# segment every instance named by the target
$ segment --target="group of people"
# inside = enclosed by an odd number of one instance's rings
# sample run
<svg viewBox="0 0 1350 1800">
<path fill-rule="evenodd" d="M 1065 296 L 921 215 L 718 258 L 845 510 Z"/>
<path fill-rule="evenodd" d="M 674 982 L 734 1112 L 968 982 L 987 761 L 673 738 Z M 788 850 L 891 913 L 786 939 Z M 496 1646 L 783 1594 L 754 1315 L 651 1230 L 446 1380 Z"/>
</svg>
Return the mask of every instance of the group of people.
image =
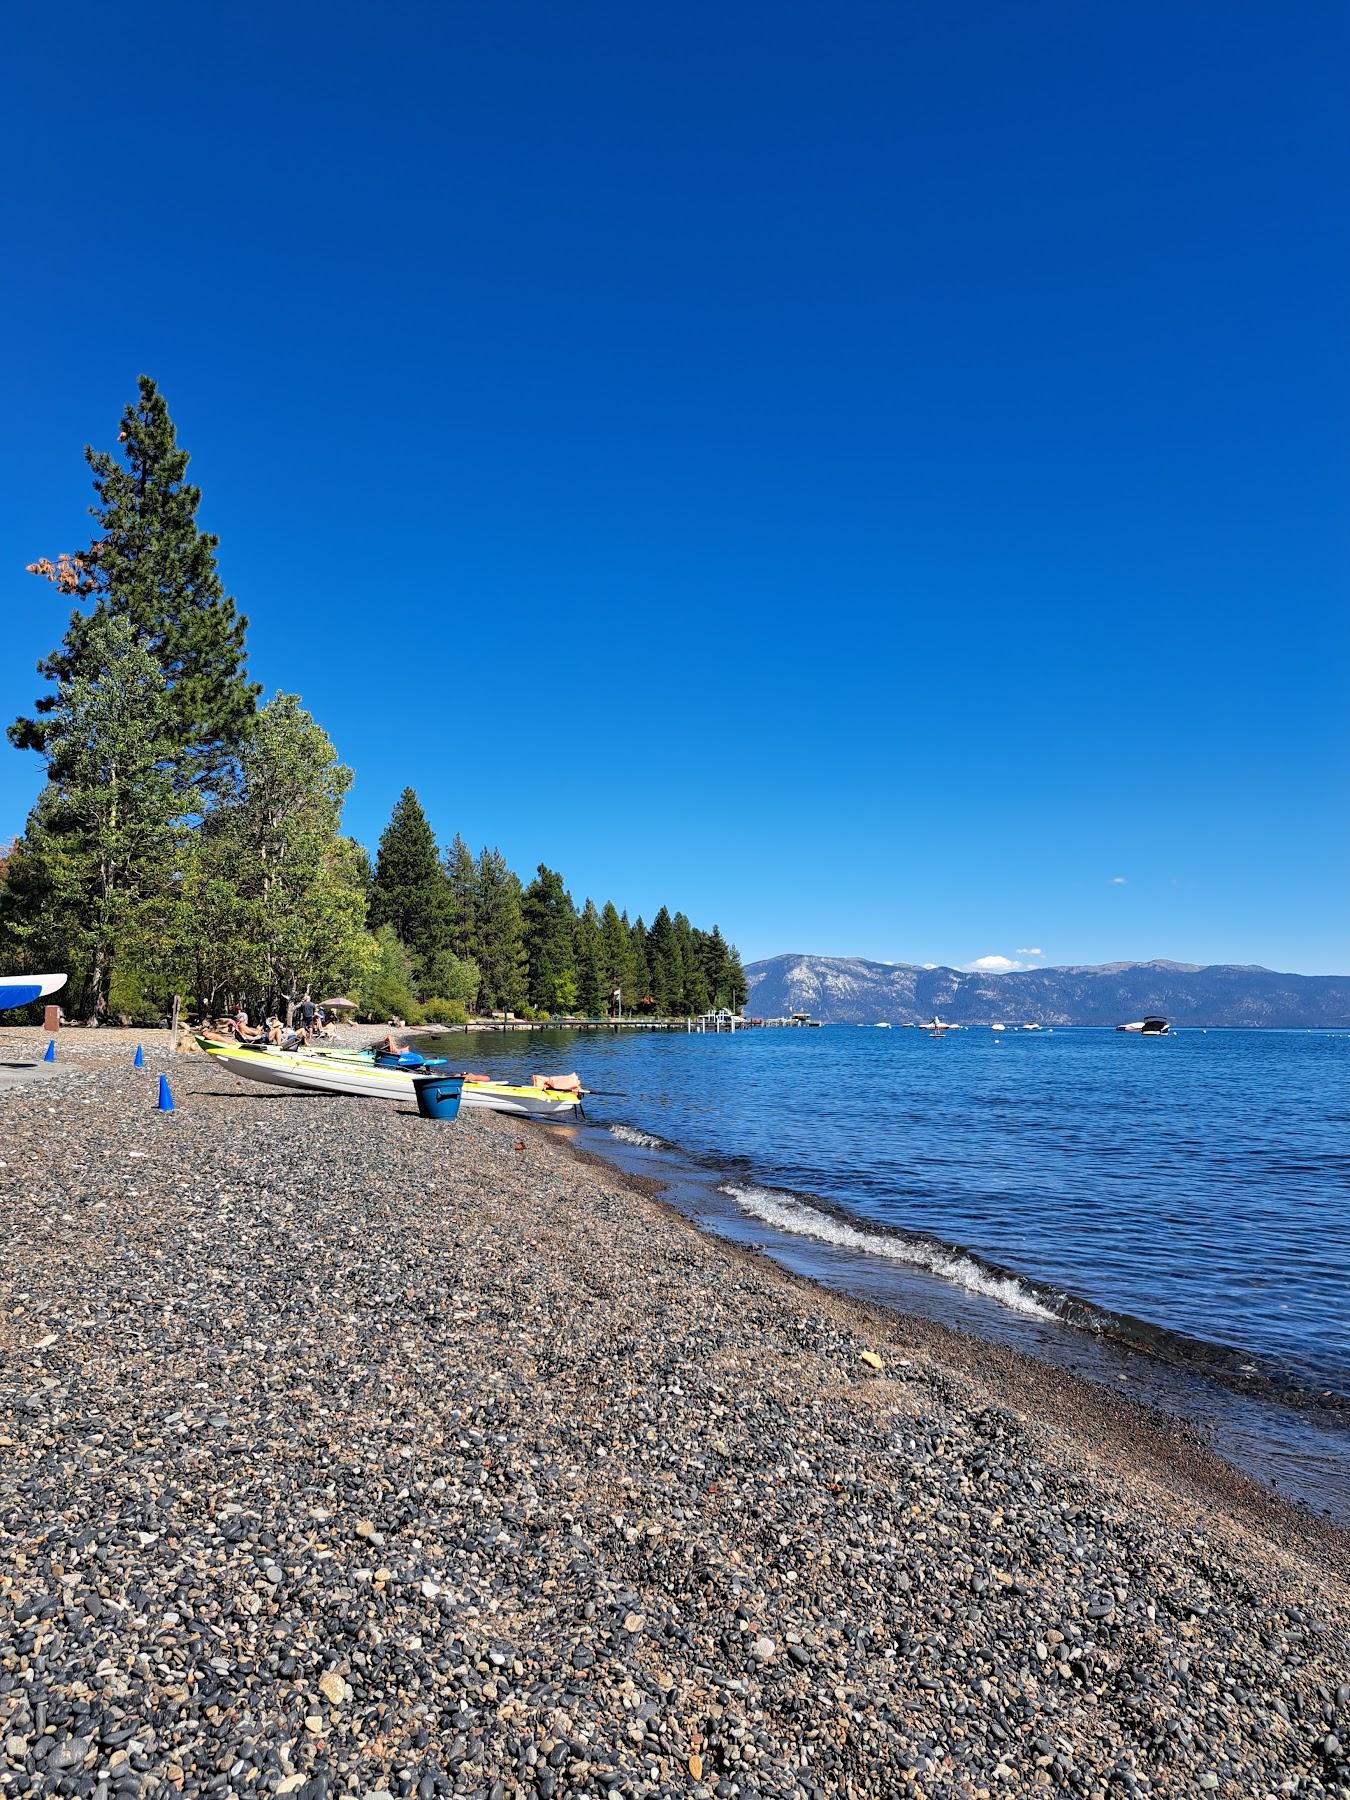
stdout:
<svg viewBox="0 0 1350 1800">
<path fill-rule="evenodd" d="M 276 1015 L 269 1016 L 266 1022 L 255 1027 L 251 1025 L 246 1008 L 242 1005 L 228 1020 L 229 1029 L 238 1041 L 247 1045 L 269 1044 L 285 1049 L 294 1049 L 306 1047 L 317 1040 L 334 1036 L 336 1023 L 307 993 L 296 1008 L 293 1024 L 289 1027 Z"/>
</svg>

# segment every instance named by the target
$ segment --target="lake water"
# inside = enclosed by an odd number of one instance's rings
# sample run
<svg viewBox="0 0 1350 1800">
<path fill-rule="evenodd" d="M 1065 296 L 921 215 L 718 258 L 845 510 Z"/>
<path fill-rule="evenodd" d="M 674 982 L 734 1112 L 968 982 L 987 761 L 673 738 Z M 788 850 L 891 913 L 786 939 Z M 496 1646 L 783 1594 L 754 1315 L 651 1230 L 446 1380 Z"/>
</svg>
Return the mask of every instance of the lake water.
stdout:
<svg viewBox="0 0 1350 1800">
<path fill-rule="evenodd" d="M 626 1166 L 666 1181 L 670 1198 L 711 1230 L 761 1248 L 816 1279 L 1017 1345 L 1201 1423 L 1222 1453 L 1308 1503 L 1350 1520 L 1350 1033 L 1188 1031 L 1154 1040 L 1095 1030 L 958 1031 L 937 1039 L 913 1029 L 833 1028 L 707 1034 L 449 1034 L 436 1045 L 456 1063 L 518 1073 L 576 1068 L 593 1090 L 583 1140 Z"/>
</svg>

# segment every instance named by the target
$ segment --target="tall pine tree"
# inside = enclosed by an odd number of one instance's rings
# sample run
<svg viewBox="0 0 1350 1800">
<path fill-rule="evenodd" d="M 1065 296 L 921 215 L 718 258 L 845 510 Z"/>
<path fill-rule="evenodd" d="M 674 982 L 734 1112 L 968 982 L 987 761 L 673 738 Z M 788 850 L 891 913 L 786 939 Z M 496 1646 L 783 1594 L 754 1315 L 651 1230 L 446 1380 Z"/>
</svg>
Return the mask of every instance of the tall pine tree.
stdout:
<svg viewBox="0 0 1350 1800">
<path fill-rule="evenodd" d="M 137 402 L 124 410 L 118 439 L 122 458 L 86 446 L 85 457 L 93 473 L 99 533 L 85 551 L 28 565 L 67 595 L 94 602 L 91 611 L 73 611 L 62 645 L 38 664 L 38 673 L 57 684 L 97 674 L 94 623 L 108 616 L 123 618 L 160 667 L 167 688 L 164 763 L 179 793 L 182 813 L 199 811 L 226 780 L 254 712 L 258 688 L 245 680 L 245 621 L 225 592 L 216 569 L 218 538 L 196 527 L 200 490 L 186 481 L 189 454 L 181 449 L 163 396 L 149 377 L 141 376 Z M 17 747 L 43 750 L 59 696 L 47 693 L 36 701 L 37 718 L 19 718 L 8 730 Z"/>
<path fill-rule="evenodd" d="M 473 960 L 478 954 L 477 902 L 478 888 L 478 869 L 472 854 L 462 836 L 457 833 L 444 858 L 444 870 L 450 887 L 452 906 L 452 932 L 451 949 L 459 959 Z"/>
<path fill-rule="evenodd" d="M 535 880 L 524 891 L 522 906 L 528 973 L 528 992 L 531 1005 L 551 1013 L 569 1013 L 577 1004 L 577 979 L 574 907 L 561 875 L 540 862 Z"/>
<path fill-rule="evenodd" d="M 476 945 L 474 958 L 481 972 L 480 1003 L 488 1010 L 514 1011 L 526 1001 L 528 968 L 525 948 L 520 882 L 498 850 L 483 849 L 477 867 L 476 898 Z"/>
<path fill-rule="evenodd" d="M 604 947 L 601 917 L 592 899 L 588 898 L 576 923 L 576 953 L 578 1004 L 583 1015 L 590 1018 L 604 1016 L 612 987 L 606 980 Z"/>
<path fill-rule="evenodd" d="M 404 790 L 380 839 L 370 901 L 369 924 L 372 931 L 389 923 L 411 955 L 418 985 L 423 993 L 429 992 L 428 979 L 439 956 L 452 945 L 454 903 L 451 885 L 439 858 L 435 838 L 412 787 Z"/>
</svg>

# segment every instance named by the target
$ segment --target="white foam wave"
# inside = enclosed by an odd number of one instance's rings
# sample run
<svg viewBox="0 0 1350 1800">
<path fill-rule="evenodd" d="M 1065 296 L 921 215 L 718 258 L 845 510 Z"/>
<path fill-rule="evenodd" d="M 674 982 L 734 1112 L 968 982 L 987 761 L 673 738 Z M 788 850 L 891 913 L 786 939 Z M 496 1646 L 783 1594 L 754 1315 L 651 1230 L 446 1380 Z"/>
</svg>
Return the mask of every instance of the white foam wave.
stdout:
<svg viewBox="0 0 1350 1800">
<path fill-rule="evenodd" d="M 619 1141 L 636 1147 L 657 1148 L 661 1147 L 661 1140 L 637 1128 L 618 1123 L 611 1123 L 608 1128 L 610 1135 Z"/>
<path fill-rule="evenodd" d="M 788 1193 L 761 1188 L 725 1184 L 719 1189 L 747 1212 L 780 1231 L 810 1237 L 846 1250 L 915 1265 L 1028 1316 L 1050 1320 L 1058 1316 L 1016 1278 L 990 1273 L 969 1257 L 913 1237 L 861 1231 L 834 1215 L 805 1204 Z"/>
</svg>

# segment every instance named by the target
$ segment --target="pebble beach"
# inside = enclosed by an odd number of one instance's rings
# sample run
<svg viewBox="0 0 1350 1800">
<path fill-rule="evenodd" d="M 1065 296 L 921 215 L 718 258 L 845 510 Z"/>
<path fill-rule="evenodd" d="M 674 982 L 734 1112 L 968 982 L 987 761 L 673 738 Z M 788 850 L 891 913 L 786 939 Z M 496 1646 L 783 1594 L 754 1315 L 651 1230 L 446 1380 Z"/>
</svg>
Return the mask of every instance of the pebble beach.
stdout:
<svg viewBox="0 0 1350 1800">
<path fill-rule="evenodd" d="M 830 1293 L 701 1233 L 631 1178 L 575 1152 L 565 1131 L 474 1112 L 438 1125 L 399 1105 L 288 1094 L 250 1084 L 198 1054 L 169 1057 L 162 1032 L 63 1031 L 54 1072 L 0 1096 L 0 1793 L 114 1797 L 230 1794 L 547 1800 L 570 1795 L 819 1800 L 843 1796 L 1350 1796 L 1350 1538 L 1229 1469 L 1187 1429 L 1008 1350 Z M 7 1028 L 0 1058 L 40 1055 L 41 1034 Z M 177 1110 L 154 1110 L 167 1071 Z"/>
</svg>

